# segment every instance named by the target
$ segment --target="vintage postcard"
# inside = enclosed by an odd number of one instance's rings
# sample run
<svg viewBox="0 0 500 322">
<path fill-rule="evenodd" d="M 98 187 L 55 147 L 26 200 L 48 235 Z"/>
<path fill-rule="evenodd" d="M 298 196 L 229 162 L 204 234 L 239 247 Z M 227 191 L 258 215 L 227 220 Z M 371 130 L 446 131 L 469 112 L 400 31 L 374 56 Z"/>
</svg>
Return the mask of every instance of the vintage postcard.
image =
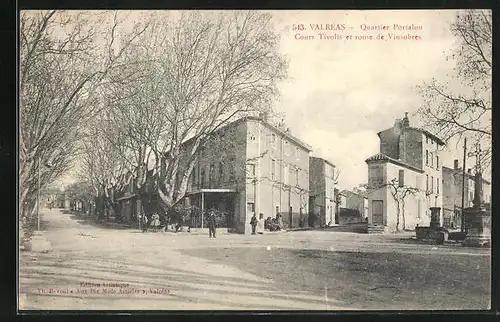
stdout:
<svg viewBox="0 0 500 322">
<path fill-rule="evenodd" d="M 171 11 L 92 11 L 26 10 L 20 12 L 19 119 L 19 223 L 18 310 L 42 310 L 308 310 L 331 311 L 368 310 L 489 310 L 491 298 L 491 132 L 492 13 L 488 10 L 419 10 Z"/>
</svg>

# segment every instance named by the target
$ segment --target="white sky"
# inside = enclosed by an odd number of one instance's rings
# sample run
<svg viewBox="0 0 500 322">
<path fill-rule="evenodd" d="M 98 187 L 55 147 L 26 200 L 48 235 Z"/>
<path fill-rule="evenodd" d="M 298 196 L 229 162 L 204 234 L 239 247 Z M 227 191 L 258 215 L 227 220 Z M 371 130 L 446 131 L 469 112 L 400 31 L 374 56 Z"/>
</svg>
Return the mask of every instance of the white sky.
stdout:
<svg viewBox="0 0 500 322">
<path fill-rule="evenodd" d="M 414 87 L 434 78 L 441 79 L 452 72 L 453 64 L 446 60 L 446 54 L 452 50 L 456 40 L 448 29 L 456 14 L 455 10 L 331 11 L 280 11 L 271 11 L 276 20 L 276 30 L 282 34 L 281 51 L 289 59 L 289 79 L 281 85 L 282 98 L 275 106 L 276 110 L 285 114 L 285 122 L 294 135 L 313 146 L 314 154 L 330 160 L 341 170 L 338 186 L 342 189 L 349 189 L 367 181 L 367 167 L 364 159 L 379 152 L 379 140 L 376 133 L 393 125 L 396 118 L 402 118 L 405 112 L 410 112 L 410 124 L 418 126 L 418 118 L 412 115 L 420 105 L 421 101 Z M 309 29 L 309 24 L 346 24 L 346 31 L 328 31 L 328 35 L 373 35 L 395 33 L 402 35 L 412 34 L 421 36 L 422 40 L 295 40 L 296 32 L 291 30 L 293 24 L 303 24 Z M 462 152 L 453 146 L 442 158 L 444 165 L 452 166 L 454 158 L 461 159 Z M 389 31 L 361 31 L 360 24 L 391 26 Z M 393 24 L 422 26 L 422 31 L 393 31 Z M 313 30 L 299 32 L 303 35 L 318 35 Z M 68 180 L 72 182 L 70 174 Z"/>
<path fill-rule="evenodd" d="M 411 125 L 419 126 L 418 116 L 411 116 L 422 103 L 414 87 L 435 77 L 439 79 L 452 72 L 453 64 L 446 60 L 446 55 L 454 46 L 456 40 L 449 31 L 449 25 L 454 19 L 456 12 L 451 10 L 425 10 L 393 11 L 273 11 L 278 23 L 277 27 L 282 33 L 281 51 L 289 58 L 289 80 L 282 85 L 282 97 L 275 109 L 286 114 L 285 121 L 293 134 L 314 147 L 314 154 L 332 161 L 341 171 L 338 187 L 349 189 L 367 181 L 367 167 L 364 159 L 379 152 L 379 140 L 376 133 L 392 126 L 396 118 L 404 118 L 404 112 L 409 112 Z M 346 24 L 346 30 L 328 33 L 343 35 L 370 35 L 387 34 L 394 31 L 361 31 L 360 24 L 392 26 L 394 24 L 422 26 L 422 31 L 398 31 L 400 35 L 409 34 L 420 35 L 422 40 L 379 41 L 375 40 L 296 40 L 294 36 L 298 32 L 290 30 L 293 24 L 304 24 L 306 28 L 311 24 Z M 453 166 L 453 159 L 462 159 L 463 152 L 453 147 L 443 157 L 444 165 Z M 303 31 L 301 35 L 315 35 L 314 31 Z"/>
</svg>

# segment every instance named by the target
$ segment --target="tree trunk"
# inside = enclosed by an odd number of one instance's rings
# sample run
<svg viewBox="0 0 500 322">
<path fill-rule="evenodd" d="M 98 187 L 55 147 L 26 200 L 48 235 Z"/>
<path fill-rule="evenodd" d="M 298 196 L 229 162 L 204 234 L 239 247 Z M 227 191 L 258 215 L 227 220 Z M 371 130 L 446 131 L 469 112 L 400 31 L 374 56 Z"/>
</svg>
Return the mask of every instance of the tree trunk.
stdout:
<svg viewBox="0 0 500 322">
<path fill-rule="evenodd" d="M 402 201 L 402 210 L 401 214 L 402 218 L 402 229 L 403 231 L 406 230 L 405 219 L 405 203 L 403 199 Z"/>
<path fill-rule="evenodd" d="M 400 217 L 400 203 L 398 202 L 396 202 L 397 210 L 396 227 L 396 231 L 399 231 Z"/>
</svg>

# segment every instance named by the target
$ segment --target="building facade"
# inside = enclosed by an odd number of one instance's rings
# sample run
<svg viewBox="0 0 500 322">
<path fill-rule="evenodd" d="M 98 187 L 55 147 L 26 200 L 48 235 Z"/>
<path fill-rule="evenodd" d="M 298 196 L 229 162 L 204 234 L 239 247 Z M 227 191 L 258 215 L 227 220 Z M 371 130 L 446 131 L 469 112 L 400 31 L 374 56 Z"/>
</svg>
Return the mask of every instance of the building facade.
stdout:
<svg viewBox="0 0 500 322">
<path fill-rule="evenodd" d="M 229 215 L 228 229 L 233 232 L 247 234 L 251 232 L 250 220 L 253 214 L 263 214 L 264 218 L 273 217 L 280 214 L 286 227 L 299 227 L 299 222 L 308 212 L 309 190 L 309 159 L 310 147 L 292 135 L 289 130 L 271 125 L 262 117 L 245 117 L 226 126 L 215 133 L 213 143 L 205 144 L 197 156 L 187 190 L 187 202 L 191 205 L 195 205 L 203 211 L 212 208 Z"/>
<path fill-rule="evenodd" d="M 322 226 L 334 224 L 338 224 L 338 220 L 335 215 L 335 165 L 325 159 L 310 156 L 309 161 L 309 187 L 310 191 L 309 200 L 309 210 L 319 217 L 320 225 Z"/>
<path fill-rule="evenodd" d="M 452 168 L 443 166 L 443 179 L 442 183 L 443 189 L 443 208 L 444 226 L 450 228 L 457 228 L 461 226 L 462 191 L 463 189 L 464 208 L 472 207 L 472 202 L 474 197 L 475 187 L 475 178 L 470 168 L 465 171 L 465 184 L 463 187 L 463 168 L 458 166 L 458 160 L 454 160 L 454 165 Z M 491 202 L 491 183 L 487 180 L 483 178 L 482 200 L 487 204 Z"/>
<path fill-rule="evenodd" d="M 370 224 L 386 226 L 388 231 L 393 231 L 397 229 L 414 229 L 416 225 L 424 226 L 430 223 L 430 207 L 442 208 L 442 165 L 440 159 L 440 147 L 444 146 L 444 142 L 433 134 L 423 129 L 411 127 L 406 113 L 404 118 L 396 121 L 393 127 L 378 133 L 380 140 L 380 152 L 366 160 L 368 167 L 368 184 L 369 188 L 368 199 L 369 208 L 368 215 L 368 220 Z M 443 224 L 443 214 L 441 210 L 441 224 Z"/>
<path fill-rule="evenodd" d="M 355 190 L 356 191 L 346 190 L 342 190 L 340 195 L 344 196 L 344 200 L 343 204 L 340 208 L 350 209 L 359 211 L 361 218 L 365 218 L 368 214 L 368 198 L 364 192 Z"/>
</svg>

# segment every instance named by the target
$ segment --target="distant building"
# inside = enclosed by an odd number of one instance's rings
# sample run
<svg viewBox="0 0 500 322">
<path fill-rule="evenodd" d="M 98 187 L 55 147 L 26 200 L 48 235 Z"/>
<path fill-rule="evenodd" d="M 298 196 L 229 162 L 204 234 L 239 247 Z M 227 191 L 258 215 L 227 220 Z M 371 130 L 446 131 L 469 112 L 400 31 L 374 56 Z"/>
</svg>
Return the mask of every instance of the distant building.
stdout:
<svg viewBox="0 0 500 322">
<path fill-rule="evenodd" d="M 454 164 L 453 168 L 443 166 L 443 179 L 442 183 L 443 189 L 443 207 L 444 227 L 457 228 L 461 226 L 462 189 L 463 168 L 458 166 L 458 160 L 454 160 Z M 465 173 L 466 182 L 464 189 L 464 208 L 471 207 L 474 196 L 475 186 L 475 179 L 470 168 Z M 483 178 L 483 193 L 482 200 L 486 203 L 491 203 L 491 183 L 487 180 Z"/>
<path fill-rule="evenodd" d="M 317 157 L 310 156 L 309 159 L 309 187 L 310 191 L 309 196 L 309 210 L 319 216 L 320 220 L 320 225 L 324 226 L 325 225 L 338 223 L 335 214 L 335 167 L 332 163 L 324 159 Z"/>
<path fill-rule="evenodd" d="M 359 211 L 360 214 L 363 219 L 368 215 L 368 198 L 365 192 L 355 189 L 354 191 L 348 190 L 343 190 L 340 192 L 343 197 L 346 203 L 340 207 L 343 208 L 355 210 Z"/>
<path fill-rule="evenodd" d="M 253 214 L 264 214 L 264 218 L 275 217 L 279 212 L 286 227 L 299 227 L 299 222 L 308 212 L 309 190 L 309 154 L 312 148 L 290 134 L 289 129 L 272 125 L 263 117 L 245 117 L 227 125 L 215 133 L 213 143 L 206 143 L 199 153 L 188 184 L 186 203 L 203 210 L 213 208 L 229 215 L 229 231 L 247 234 L 251 232 L 250 220 Z M 183 143 L 186 150 L 194 143 L 192 139 Z"/>
<path fill-rule="evenodd" d="M 391 183 L 395 183 L 395 188 L 399 191 L 406 189 L 411 192 L 405 197 L 404 218 L 402 213 L 399 218 L 400 224 L 398 229 L 403 229 L 402 224 L 403 218 L 407 229 L 412 229 L 417 225 L 428 225 L 430 221 L 430 207 L 442 207 L 442 170 L 439 148 L 445 144 L 440 138 L 424 129 L 411 127 L 406 113 L 405 118 L 396 120 L 393 127 L 377 133 L 380 139 L 380 152 L 366 160 L 368 167 L 368 178 L 369 192 L 368 196 L 369 208 L 368 220 L 370 224 L 385 226 L 387 230 L 392 231 L 396 229 L 397 217 L 397 204 L 392 194 Z M 443 220 L 441 210 L 441 225 Z"/>
</svg>

